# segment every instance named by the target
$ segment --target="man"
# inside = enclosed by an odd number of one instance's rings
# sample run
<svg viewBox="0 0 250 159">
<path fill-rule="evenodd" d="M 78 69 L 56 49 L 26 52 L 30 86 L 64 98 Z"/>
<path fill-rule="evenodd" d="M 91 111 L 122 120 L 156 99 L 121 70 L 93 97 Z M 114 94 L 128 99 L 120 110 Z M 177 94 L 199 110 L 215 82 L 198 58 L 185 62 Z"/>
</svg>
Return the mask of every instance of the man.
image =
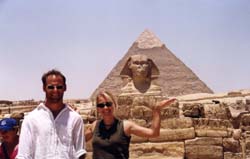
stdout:
<svg viewBox="0 0 250 159">
<path fill-rule="evenodd" d="M 18 125 L 16 120 L 12 118 L 5 118 L 0 121 L 0 135 L 2 139 L 2 143 L 0 147 L 0 159 L 15 159 L 16 156 L 18 151 L 18 144 L 19 140 L 18 131 Z"/>
<path fill-rule="evenodd" d="M 40 104 L 37 108 L 28 114 L 24 119 L 22 125 L 20 137 L 19 150 L 17 157 L 17 159 L 81 159 L 85 158 L 86 151 L 83 147 L 85 140 L 83 134 L 83 122 L 80 115 L 74 111 L 67 105 L 63 103 L 63 95 L 67 88 L 66 85 L 66 79 L 64 75 L 60 72 L 56 70 L 51 70 L 46 73 L 42 76 L 43 88 L 46 97 L 45 102 Z"/>
</svg>

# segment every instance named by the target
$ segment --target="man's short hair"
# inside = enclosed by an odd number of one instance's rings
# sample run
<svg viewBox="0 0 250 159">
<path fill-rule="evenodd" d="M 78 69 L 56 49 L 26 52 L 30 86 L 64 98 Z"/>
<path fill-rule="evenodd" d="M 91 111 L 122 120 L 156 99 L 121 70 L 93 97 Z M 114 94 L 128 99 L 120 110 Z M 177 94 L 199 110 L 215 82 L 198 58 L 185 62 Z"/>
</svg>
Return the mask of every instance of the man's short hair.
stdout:
<svg viewBox="0 0 250 159">
<path fill-rule="evenodd" d="M 42 79 L 43 85 L 46 85 L 46 81 L 48 76 L 52 75 L 61 76 L 63 79 L 64 85 L 66 85 L 66 79 L 64 75 L 59 71 L 55 69 L 51 69 L 53 70 L 50 70 L 47 72 L 43 74 Z"/>
</svg>

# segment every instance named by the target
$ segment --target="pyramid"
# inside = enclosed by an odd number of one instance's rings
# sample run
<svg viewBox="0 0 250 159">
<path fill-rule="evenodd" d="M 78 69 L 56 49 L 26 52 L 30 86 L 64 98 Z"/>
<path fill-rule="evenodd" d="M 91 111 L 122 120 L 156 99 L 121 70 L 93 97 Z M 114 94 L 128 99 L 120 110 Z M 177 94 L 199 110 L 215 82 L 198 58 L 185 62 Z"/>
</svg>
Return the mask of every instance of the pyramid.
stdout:
<svg viewBox="0 0 250 159">
<path fill-rule="evenodd" d="M 138 38 L 129 49 L 127 53 L 124 56 L 116 65 L 96 90 L 92 93 L 91 97 L 92 99 L 95 97 L 99 90 L 109 90 L 116 96 L 121 93 L 121 88 L 127 83 L 124 83 L 120 75 L 120 73 L 126 62 L 131 55 L 139 54 L 143 54 L 147 56 L 154 61 L 158 68 L 160 72 L 159 76 L 154 82 L 161 87 L 164 95 L 171 96 L 175 96 L 191 94 L 198 93 L 213 93 L 213 91 L 202 81 L 194 74 L 190 68 L 189 68 L 168 49 L 151 31 L 145 29 Z"/>
</svg>

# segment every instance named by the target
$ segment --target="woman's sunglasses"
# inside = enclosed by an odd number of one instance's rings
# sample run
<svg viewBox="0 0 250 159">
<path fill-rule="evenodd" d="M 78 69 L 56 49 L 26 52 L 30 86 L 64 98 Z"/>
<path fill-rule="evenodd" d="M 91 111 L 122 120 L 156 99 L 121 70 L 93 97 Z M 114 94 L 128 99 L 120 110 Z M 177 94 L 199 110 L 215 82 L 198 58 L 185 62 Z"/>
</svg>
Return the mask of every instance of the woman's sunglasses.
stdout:
<svg viewBox="0 0 250 159">
<path fill-rule="evenodd" d="M 108 102 L 104 103 L 98 103 L 96 106 L 100 108 L 104 108 L 105 106 L 110 107 L 111 107 L 113 103 L 111 102 Z"/>
</svg>

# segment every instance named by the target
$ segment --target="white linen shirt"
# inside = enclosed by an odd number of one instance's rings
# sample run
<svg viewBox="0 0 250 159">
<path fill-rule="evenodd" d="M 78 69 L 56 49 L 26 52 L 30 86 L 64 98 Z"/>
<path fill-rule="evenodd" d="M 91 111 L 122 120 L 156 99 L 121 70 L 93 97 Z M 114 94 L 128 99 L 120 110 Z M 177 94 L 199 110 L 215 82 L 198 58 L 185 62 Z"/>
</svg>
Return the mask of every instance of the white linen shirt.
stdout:
<svg viewBox="0 0 250 159">
<path fill-rule="evenodd" d="M 52 113 L 42 102 L 40 105 L 26 116 L 22 124 L 20 137 L 19 142 L 19 147 L 18 154 L 16 159 L 77 159 L 82 155 L 86 153 L 86 151 L 83 147 L 85 144 L 85 139 L 83 133 L 84 126 L 81 117 L 78 113 L 74 111 L 66 105 L 64 109 L 59 113 L 55 119 L 54 118 Z"/>
</svg>

